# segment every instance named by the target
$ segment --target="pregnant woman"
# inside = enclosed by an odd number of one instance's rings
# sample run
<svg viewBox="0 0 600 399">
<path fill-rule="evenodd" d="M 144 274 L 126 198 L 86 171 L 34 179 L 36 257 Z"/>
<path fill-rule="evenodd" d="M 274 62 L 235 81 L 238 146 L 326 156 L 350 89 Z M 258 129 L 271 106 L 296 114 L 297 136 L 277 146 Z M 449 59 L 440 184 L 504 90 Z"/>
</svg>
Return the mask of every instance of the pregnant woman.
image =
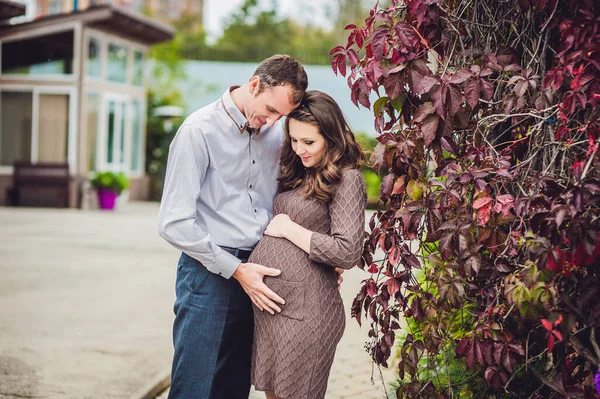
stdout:
<svg viewBox="0 0 600 399">
<path fill-rule="evenodd" d="M 281 270 L 280 277 L 265 277 L 265 283 L 286 301 L 280 313 L 272 315 L 255 307 L 255 327 L 252 366 L 252 382 L 257 390 L 265 391 L 267 399 L 324 399 L 329 374 L 337 345 L 345 329 L 345 316 L 342 300 L 337 287 L 336 267 L 348 269 L 359 263 L 363 245 L 366 198 L 365 182 L 358 168 L 363 158 L 362 152 L 347 124 L 337 103 L 327 94 L 317 91 L 307 91 L 301 105 L 286 118 L 286 138 L 282 148 L 279 192 L 274 202 L 274 217 L 248 261 Z"/>
</svg>

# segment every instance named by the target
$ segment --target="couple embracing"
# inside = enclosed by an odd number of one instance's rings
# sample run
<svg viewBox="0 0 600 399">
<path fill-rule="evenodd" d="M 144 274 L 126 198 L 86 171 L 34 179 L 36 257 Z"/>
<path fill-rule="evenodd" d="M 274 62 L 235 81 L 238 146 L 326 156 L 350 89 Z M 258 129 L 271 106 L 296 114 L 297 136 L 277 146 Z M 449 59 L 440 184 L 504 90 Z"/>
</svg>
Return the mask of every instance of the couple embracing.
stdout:
<svg viewBox="0 0 600 399">
<path fill-rule="evenodd" d="M 232 86 L 215 102 L 191 114 L 183 123 L 170 146 L 164 190 L 159 213 L 159 234 L 182 253 L 177 266 L 175 316 L 173 330 L 174 354 L 169 399 L 247 399 L 251 383 L 269 399 L 323 399 L 336 348 L 345 327 L 345 314 L 338 288 L 341 272 L 357 264 L 362 250 L 366 199 L 365 183 L 358 169 L 364 156 L 337 104 L 327 93 L 307 91 L 308 81 L 303 66 L 289 55 L 276 55 L 263 61 L 249 81 L 241 86 Z"/>
</svg>

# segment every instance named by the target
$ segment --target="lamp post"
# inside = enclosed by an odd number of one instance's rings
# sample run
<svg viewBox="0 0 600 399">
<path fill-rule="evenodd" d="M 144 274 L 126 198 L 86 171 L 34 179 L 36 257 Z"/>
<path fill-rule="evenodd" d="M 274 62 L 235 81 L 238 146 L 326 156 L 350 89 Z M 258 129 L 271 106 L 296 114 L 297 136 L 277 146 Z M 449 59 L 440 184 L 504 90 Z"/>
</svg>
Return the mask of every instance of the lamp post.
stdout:
<svg viewBox="0 0 600 399">
<path fill-rule="evenodd" d="M 163 128 L 166 135 L 172 134 L 174 123 L 174 119 L 179 118 L 183 116 L 183 108 L 176 106 L 169 105 L 167 106 L 162 106 L 154 108 L 153 112 L 153 116 L 161 118 L 163 121 Z"/>
</svg>

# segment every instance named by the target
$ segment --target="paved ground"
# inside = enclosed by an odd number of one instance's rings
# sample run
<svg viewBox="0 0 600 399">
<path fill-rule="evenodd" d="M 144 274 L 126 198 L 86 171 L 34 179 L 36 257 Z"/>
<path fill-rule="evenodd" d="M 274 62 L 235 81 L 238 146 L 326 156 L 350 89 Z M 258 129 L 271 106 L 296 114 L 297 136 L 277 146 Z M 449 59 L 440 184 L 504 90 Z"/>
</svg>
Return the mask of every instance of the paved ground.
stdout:
<svg viewBox="0 0 600 399">
<path fill-rule="evenodd" d="M 172 353 L 171 336 L 173 289 L 177 252 L 157 236 L 155 224 L 157 205 L 153 203 L 131 203 L 114 212 L 0 207 L 0 332 L 0 398 L 134 398 L 148 383 L 167 373 Z M 330 380 L 327 399 L 358 398 L 385 398 L 381 382 L 370 383 L 371 364 L 363 348 L 367 329 L 360 329 L 354 321 L 349 321 L 346 333 L 338 349 Z M 346 272 L 342 295 L 348 308 L 364 273 L 357 269 Z M 264 398 L 262 394 L 254 392 L 249 398 Z"/>
</svg>

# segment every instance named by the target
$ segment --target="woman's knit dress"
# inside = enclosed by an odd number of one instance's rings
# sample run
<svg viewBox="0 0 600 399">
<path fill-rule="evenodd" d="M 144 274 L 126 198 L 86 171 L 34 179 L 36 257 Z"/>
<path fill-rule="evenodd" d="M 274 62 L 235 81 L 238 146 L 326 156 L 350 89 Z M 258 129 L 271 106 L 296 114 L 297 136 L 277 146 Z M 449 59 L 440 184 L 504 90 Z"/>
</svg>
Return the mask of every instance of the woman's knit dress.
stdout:
<svg viewBox="0 0 600 399">
<path fill-rule="evenodd" d="M 354 168 L 343 172 L 332 200 L 328 204 L 301 195 L 298 189 L 278 194 L 274 202 L 274 214 L 288 214 L 293 221 L 313 232 L 310 244 L 310 255 L 286 239 L 264 236 L 253 252 L 248 261 L 281 270 L 281 275 L 277 277 L 265 277 L 265 283 L 286 301 L 281 313 L 271 315 L 254 307 L 255 320 L 252 365 L 252 382 L 259 391 L 274 391 L 278 399 L 315 399 L 324 398 L 329 374 L 336 348 L 345 328 L 345 315 L 342 300 L 337 287 L 337 274 L 333 267 L 349 269 L 359 262 L 363 246 L 366 199 L 365 182 L 360 172 Z"/>
</svg>

